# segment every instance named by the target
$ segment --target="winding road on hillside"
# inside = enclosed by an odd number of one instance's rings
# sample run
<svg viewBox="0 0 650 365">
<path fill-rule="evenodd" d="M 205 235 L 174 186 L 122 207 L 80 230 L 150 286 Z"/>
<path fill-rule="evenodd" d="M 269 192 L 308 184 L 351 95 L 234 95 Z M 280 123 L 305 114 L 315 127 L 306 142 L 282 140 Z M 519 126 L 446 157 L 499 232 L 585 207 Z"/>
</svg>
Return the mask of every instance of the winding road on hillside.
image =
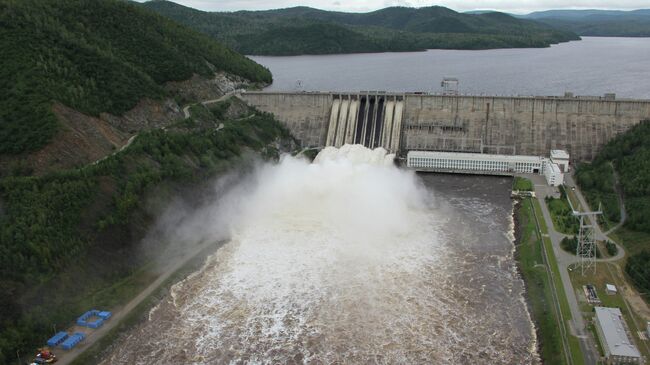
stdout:
<svg viewBox="0 0 650 365">
<path fill-rule="evenodd" d="M 184 118 L 189 118 L 191 115 L 189 109 L 193 106 L 199 104 L 205 105 L 217 103 L 225 100 L 230 97 L 234 95 L 237 95 L 243 91 L 241 90 L 233 90 L 216 99 L 214 99 L 203 101 L 199 103 L 191 104 L 187 105 L 183 108 Z"/>
</svg>

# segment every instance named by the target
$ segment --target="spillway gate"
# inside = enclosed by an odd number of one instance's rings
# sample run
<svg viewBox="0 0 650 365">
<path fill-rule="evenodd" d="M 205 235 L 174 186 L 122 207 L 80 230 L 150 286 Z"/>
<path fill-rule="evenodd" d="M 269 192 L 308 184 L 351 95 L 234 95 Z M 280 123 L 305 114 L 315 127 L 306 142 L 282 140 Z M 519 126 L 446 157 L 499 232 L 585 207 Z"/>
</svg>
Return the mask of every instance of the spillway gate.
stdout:
<svg viewBox="0 0 650 365">
<path fill-rule="evenodd" d="M 334 94 L 330 114 L 326 142 L 326 146 L 340 147 L 345 144 L 361 144 L 369 148 L 383 147 L 390 152 L 395 152 L 399 151 L 404 105 L 403 96 L 397 95 L 369 94 Z"/>
</svg>

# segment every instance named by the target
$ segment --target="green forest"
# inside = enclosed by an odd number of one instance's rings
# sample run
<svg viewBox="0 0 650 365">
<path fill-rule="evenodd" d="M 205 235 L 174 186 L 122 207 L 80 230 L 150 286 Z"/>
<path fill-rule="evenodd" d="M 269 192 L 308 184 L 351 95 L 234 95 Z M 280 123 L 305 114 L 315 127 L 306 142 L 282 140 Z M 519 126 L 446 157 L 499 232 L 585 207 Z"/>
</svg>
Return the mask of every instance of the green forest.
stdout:
<svg viewBox="0 0 650 365">
<path fill-rule="evenodd" d="M 240 115 L 230 115 L 227 104 L 203 112 L 200 117 L 181 121 L 174 127 L 140 133 L 128 148 L 97 163 L 82 168 L 57 172 L 40 177 L 10 177 L 0 180 L 0 243 L 0 348 L 0 364 L 15 359 L 16 350 L 27 353 L 43 343 L 52 333 L 52 327 L 63 328 L 90 306 L 109 306 L 126 299 L 131 291 L 117 295 L 111 288 L 122 281 L 132 279 L 146 263 L 146 258 L 135 258 L 137 244 L 155 220 L 155 212 L 150 212 L 153 200 L 162 208 L 185 188 L 199 186 L 216 174 L 224 171 L 247 150 L 271 158 L 278 157 L 278 151 L 271 144 L 290 150 L 294 142 L 288 131 L 271 116 L 239 105 Z M 215 127 L 221 123 L 226 127 L 218 131 Z"/>
<path fill-rule="evenodd" d="M 224 71 L 241 76 L 255 82 L 269 83 L 272 79 L 269 70 L 198 32 L 193 31 L 130 2 L 115 0 L 0 0 L 0 97 L 0 154 L 17 154 L 37 150 L 47 144 L 58 130 L 57 120 L 51 110 L 52 102 L 57 101 L 87 114 L 94 115 L 104 112 L 120 115 L 134 106 L 143 97 L 160 98 L 166 94 L 162 86 L 165 82 L 189 79 L 194 74 L 208 76 L 217 71 Z"/>
<path fill-rule="evenodd" d="M 605 215 L 612 221 L 620 221 L 620 216 L 617 211 L 619 206 L 615 202 L 614 169 L 618 175 L 627 214 L 627 218 L 624 224 L 625 229 L 650 234 L 650 178 L 650 125 L 650 121 L 644 121 L 607 143 L 592 162 L 579 165 L 576 172 L 577 181 L 592 207 L 597 206 L 602 202 Z M 645 291 L 650 291 L 650 247 L 643 247 L 640 251 L 629 258 L 626 267 L 626 271 L 639 288 Z"/>
<path fill-rule="evenodd" d="M 582 36 L 623 37 L 646 37 L 650 36 L 650 9 L 641 9 L 629 11 L 605 10 L 564 10 L 548 11 L 529 14 L 524 18 L 537 20 L 558 29 L 563 29 L 574 32 Z"/>
<path fill-rule="evenodd" d="M 263 11 L 242 11 L 230 13 L 204 12 L 166 1 L 155 0 L 144 3 L 146 7 L 223 42 L 241 53 L 255 55 L 284 55 L 406 51 L 419 51 L 429 49 L 479 49 L 533 47 L 547 47 L 552 44 L 579 39 L 577 35 L 569 31 L 559 30 L 535 21 L 515 18 L 503 13 L 464 14 L 439 6 L 420 8 L 391 7 L 368 13 L 347 13 L 326 11 L 305 7 Z"/>
</svg>

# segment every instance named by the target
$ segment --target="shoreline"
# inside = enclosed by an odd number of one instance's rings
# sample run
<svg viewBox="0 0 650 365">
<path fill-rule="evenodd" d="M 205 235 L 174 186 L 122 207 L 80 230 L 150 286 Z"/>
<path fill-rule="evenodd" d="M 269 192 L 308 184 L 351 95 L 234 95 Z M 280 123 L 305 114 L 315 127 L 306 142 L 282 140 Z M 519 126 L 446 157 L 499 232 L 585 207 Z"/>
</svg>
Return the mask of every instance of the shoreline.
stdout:
<svg viewBox="0 0 650 365">
<path fill-rule="evenodd" d="M 165 278 L 129 312 L 124 314 L 123 318 L 118 321 L 108 332 L 87 347 L 82 349 L 76 357 L 60 364 L 68 363 L 73 365 L 94 364 L 103 362 L 102 357 L 111 351 L 121 339 L 129 336 L 131 330 L 135 328 L 149 317 L 150 312 L 156 308 L 171 292 L 174 285 L 185 280 L 203 269 L 212 255 L 213 255 L 229 241 L 225 240 L 206 245 L 180 265 L 177 269 L 173 271 Z"/>
<path fill-rule="evenodd" d="M 539 360 L 541 364 L 545 363 L 542 353 L 542 336 L 539 324 L 539 319 L 533 315 L 533 308 L 529 290 L 529 283 L 522 269 L 522 263 L 519 258 L 522 245 L 522 228 L 519 215 L 522 208 L 522 198 L 517 197 L 512 199 L 513 200 L 512 209 L 512 218 L 514 226 L 513 239 L 512 238 L 513 248 L 513 257 L 515 264 L 515 269 L 523 284 L 522 298 L 525 304 L 527 313 L 528 313 L 534 335 L 534 347 Z"/>
<path fill-rule="evenodd" d="M 543 364 L 567 364 L 568 349 L 563 340 L 557 309 L 554 305 L 555 301 L 550 270 L 545 262 L 543 254 L 544 249 L 542 239 L 536 225 L 533 210 L 535 201 L 531 198 L 517 198 L 518 203 L 513 211 L 516 223 L 515 236 L 516 240 L 515 253 L 515 259 L 518 271 L 524 283 L 526 304 L 535 327 L 539 357 Z"/>
<path fill-rule="evenodd" d="M 533 338 L 533 348 L 538 360 L 540 364 L 544 364 L 545 362 L 542 356 L 542 344 L 540 328 L 538 320 L 533 314 L 533 309 L 529 291 L 529 284 L 522 270 L 521 265 L 522 265 L 518 258 L 521 245 L 521 226 L 519 216 L 521 208 L 521 198 L 514 198 L 512 201 L 512 209 L 511 213 L 512 223 L 512 241 L 512 258 L 514 262 L 515 269 L 523 286 L 523 289 L 521 293 L 521 299 L 526 309 L 526 312 L 530 321 Z"/>
</svg>

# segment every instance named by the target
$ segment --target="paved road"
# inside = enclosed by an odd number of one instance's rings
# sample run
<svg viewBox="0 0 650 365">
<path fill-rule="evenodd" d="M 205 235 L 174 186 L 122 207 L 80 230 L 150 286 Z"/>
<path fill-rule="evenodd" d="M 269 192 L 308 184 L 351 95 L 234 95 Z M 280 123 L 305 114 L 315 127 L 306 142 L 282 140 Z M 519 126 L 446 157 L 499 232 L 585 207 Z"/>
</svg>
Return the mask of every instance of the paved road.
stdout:
<svg viewBox="0 0 650 365">
<path fill-rule="evenodd" d="M 550 213 L 545 202 L 545 197 L 553 194 L 553 189 L 544 184 L 535 184 L 535 190 L 536 196 L 541 207 L 543 216 L 546 222 L 552 246 L 558 265 L 561 279 L 568 302 L 571 313 L 572 319 L 569 324 L 574 333 L 573 334 L 578 337 L 581 351 L 587 365 L 595 365 L 599 356 L 596 351 L 596 347 L 588 333 L 585 323 L 576 298 L 575 292 L 568 273 L 568 266 L 576 262 L 576 257 L 562 250 L 560 246 L 561 239 L 567 236 L 558 232 L 554 228 Z"/>
<path fill-rule="evenodd" d="M 179 260 L 169 264 L 158 278 L 123 307 L 118 310 L 113 312 L 113 316 L 99 329 L 90 331 L 85 340 L 70 351 L 54 350 L 59 360 L 57 365 L 66 365 L 71 363 L 87 349 L 109 332 L 112 329 L 119 324 L 122 319 L 163 284 L 168 278 L 191 260 L 210 246 L 216 244 L 216 242 L 202 242 L 194 247 L 186 253 L 178 255 Z"/>
</svg>

